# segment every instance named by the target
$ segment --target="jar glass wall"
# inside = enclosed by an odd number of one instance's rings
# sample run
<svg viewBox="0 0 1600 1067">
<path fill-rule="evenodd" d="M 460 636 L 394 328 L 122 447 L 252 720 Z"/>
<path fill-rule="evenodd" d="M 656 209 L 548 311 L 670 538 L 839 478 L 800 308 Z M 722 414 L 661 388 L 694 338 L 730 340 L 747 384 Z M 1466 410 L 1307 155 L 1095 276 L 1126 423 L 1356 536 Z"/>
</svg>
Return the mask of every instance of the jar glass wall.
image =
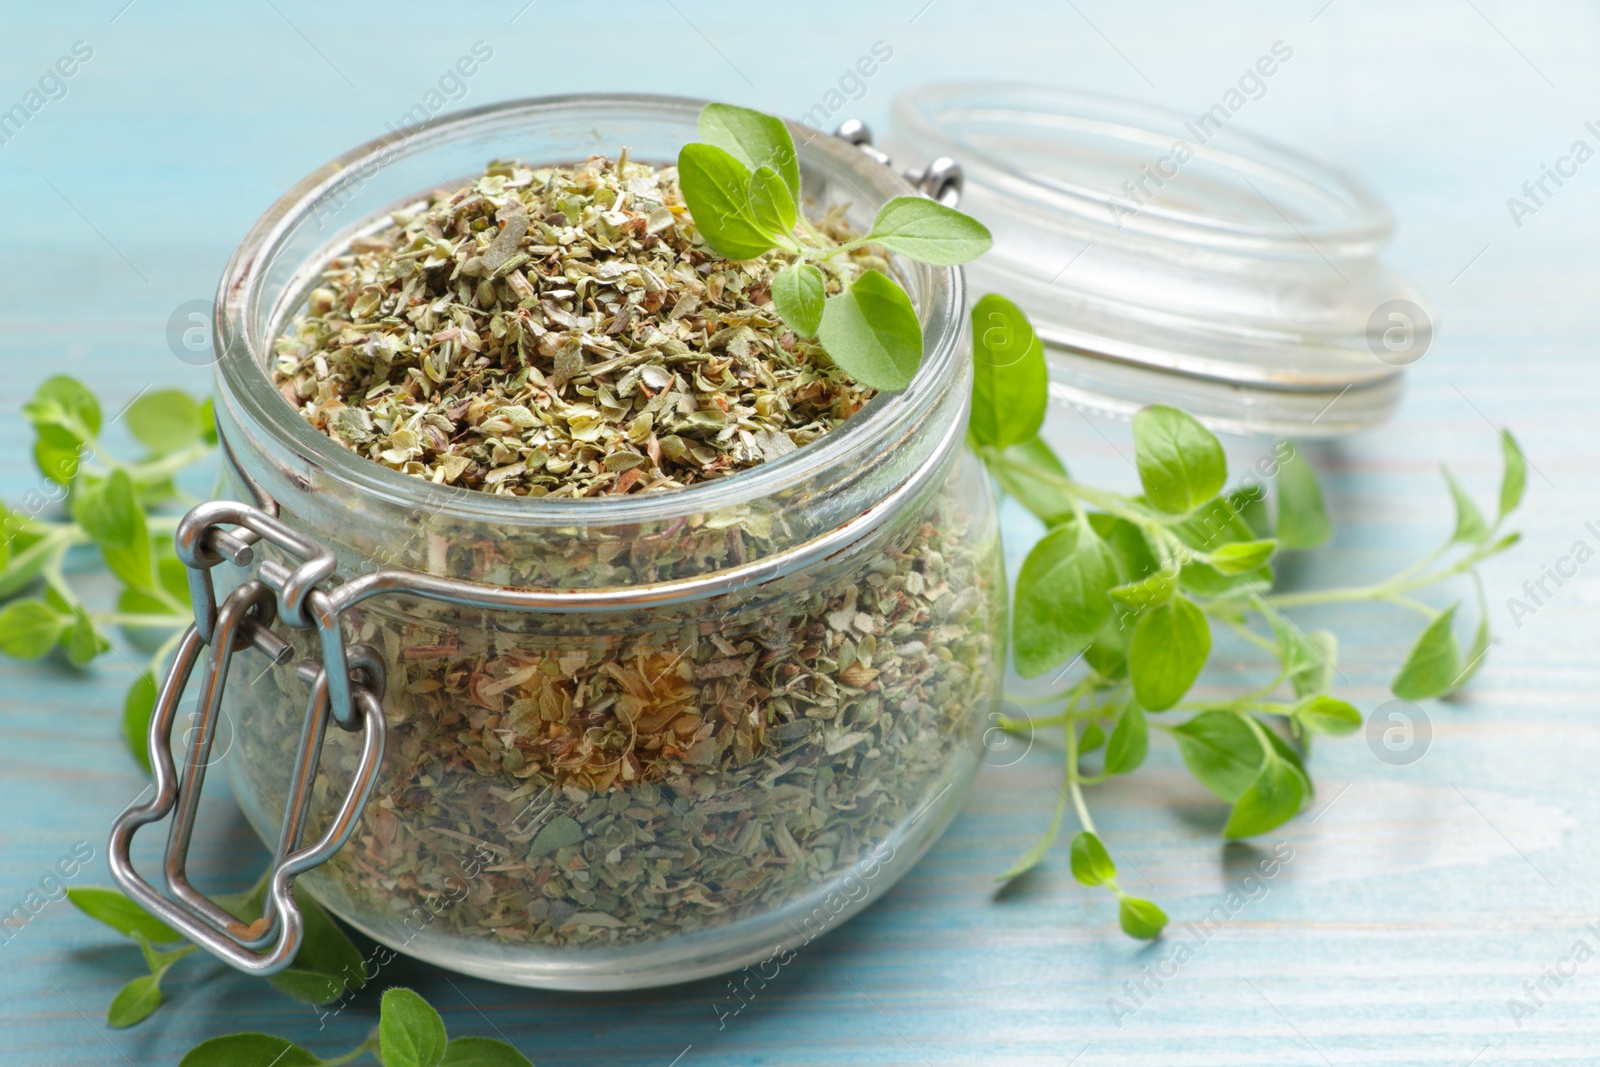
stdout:
<svg viewBox="0 0 1600 1067">
<path fill-rule="evenodd" d="M 330 862 L 300 881 L 335 912 L 386 945 L 454 969 L 504 981 L 565 988 L 623 988 L 692 979 L 779 955 L 838 923 L 894 883 L 951 819 L 973 774 L 1003 665 L 1004 583 L 993 499 L 983 471 L 962 447 L 970 382 L 959 271 L 899 264 L 925 330 L 924 366 L 905 392 L 879 396 L 822 440 L 752 470 L 684 490 L 574 502 L 497 497 L 414 479 L 352 454 L 302 421 L 268 380 L 271 345 L 330 256 L 393 209 L 498 157 L 559 164 L 602 153 L 666 162 L 695 135 L 696 100 L 598 95 L 482 107 L 350 153 L 297 186 L 252 230 L 227 270 L 219 303 L 218 425 L 234 460 L 233 492 L 275 502 L 280 519 L 333 549 L 343 578 L 390 566 L 490 587 L 634 591 L 631 604 L 599 610 L 503 611 L 393 592 L 345 611 L 346 638 L 378 649 L 388 672 L 382 702 L 389 725 L 382 774 L 352 838 Z M 236 740 L 225 765 L 239 805 L 264 839 L 275 841 L 308 692 L 293 667 L 239 657 L 223 695 Z M 796 128 L 810 209 L 843 202 L 863 229 L 882 202 L 911 188 L 850 145 Z M 356 760 L 356 736 L 331 729 L 322 752 L 314 833 L 345 790 Z M 279 627 L 300 658 L 317 657 L 307 632 Z"/>
</svg>

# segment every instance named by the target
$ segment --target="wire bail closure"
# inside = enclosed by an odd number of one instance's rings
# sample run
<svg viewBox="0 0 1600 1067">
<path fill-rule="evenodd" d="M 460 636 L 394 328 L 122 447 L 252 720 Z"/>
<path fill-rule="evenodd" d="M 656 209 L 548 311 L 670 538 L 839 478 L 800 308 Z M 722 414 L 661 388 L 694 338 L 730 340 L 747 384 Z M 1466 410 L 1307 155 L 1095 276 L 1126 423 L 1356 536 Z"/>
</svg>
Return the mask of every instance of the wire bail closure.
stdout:
<svg viewBox="0 0 1600 1067">
<path fill-rule="evenodd" d="M 902 172 L 902 176 L 924 194 L 947 207 L 954 208 L 958 205 L 964 185 L 964 172 L 959 162 L 948 156 L 939 156 L 930 161 L 921 169 L 909 168 Z M 841 122 L 836 129 L 834 135 L 856 146 L 871 159 L 892 170 L 892 159 L 873 144 L 873 133 L 863 120 L 851 118 Z"/>
<path fill-rule="evenodd" d="M 196 506 L 179 522 L 174 550 L 187 567 L 195 621 L 187 630 L 158 691 L 147 738 L 156 793 L 147 803 L 130 805 L 114 823 L 108 848 L 114 880 L 143 908 L 240 971 L 267 976 L 289 966 L 301 945 L 304 923 L 291 891 L 295 877 L 327 861 L 348 840 L 376 782 L 385 744 L 385 721 L 380 703 L 384 685 L 384 666 L 375 649 L 359 644 L 345 647 L 338 608 L 320 586 L 334 575 L 335 559 L 331 550 L 289 527 L 266 510 L 229 501 L 214 501 Z M 303 660 L 295 670 L 311 689 L 270 872 L 269 890 L 261 918 L 247 925 L 194 888 L 187 879 L 187 856 L 233 653 L 251 648 L 284 665 L 293 649 L 269 628 L 275 618 L 296 629 L 317 629 L 323 660 Z M 328 830 L 311 845 L 300 845 L 328 723 L 362 735 L 361 756 L 351 784 Z M 172 815 L 163 865 L 164 893 L 134 870 L 130 850 L 136 830 Z M 217 603 L 212 569 L 225 560 L 242 568 L 254 562 L 257 541 L 265 541 L 299 562 L 291 568 L 274 560 L 261 560 L 256 573 Z M 206 647 L 194 726 L 189 732 L 181 777 L 176 769 L 171 735 L 178 707 Z"/>
</svg>

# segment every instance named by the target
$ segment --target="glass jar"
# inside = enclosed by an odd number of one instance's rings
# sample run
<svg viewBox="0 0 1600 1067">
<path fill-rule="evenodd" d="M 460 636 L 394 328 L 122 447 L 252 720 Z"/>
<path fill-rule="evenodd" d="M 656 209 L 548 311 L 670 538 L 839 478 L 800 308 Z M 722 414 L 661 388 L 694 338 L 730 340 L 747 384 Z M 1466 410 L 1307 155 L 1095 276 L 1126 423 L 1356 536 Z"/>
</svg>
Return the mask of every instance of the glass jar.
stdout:
<svg viewBox="0 0 1600 1067">
<path fill-rule="evenodd" d="M 288 534 L 256 542 L 248 567 L 216 566 L 218 597 L 257 576 L 279 591 L 275 637 L 256 640 L 276 661 L 236 652 L 219 699 L 235 738 L 221 765 L 248 820 L 285 862 L 280 827 L 306 791 L 305 825 L 289 836 L 329 841 L 337 851 L 297 881 L 336 914 L 386 946 L 454 970 L 505 982 L 568 989 L 619 989 L 690 980 L 774 957 L 835 926 L 888 888 L 935 839 L 958 809 L 978 763 L 981 727 L 999 697 L 1004 659 L 1004 582 L 996 516 L 985 473 L 963 446 L 971 383 L 960 271 L 899 263 L 927 339 L 922 369 L 903 393 L 879 395 L 821 440 L 746 472 L 676 491 L 575 501 L 496 496 L 411 478 L 348 451 L 304 422 L 269 380 L 271 349 L 329 257 L 423 191 L 479 172 L 492 158 L 561 164 L 627 148 L 633 159 L 668 161 L 696 134 L 697 100 L 592 94 L 481 107 L 356 149 L 300 182 L 253 227 L 225 271 L 218 308 L 217 423 L 228 457 L 227 490 L 331 553 L 333 599 L 309 597 L 310 613 L 329 613 L 387 727 L 373 781 L 360 772 L 373 731 L 326 728 L 328 633 L 284 623 L 291 572 L 307 559 Z M 882 202 L 915 190 L 856 146 L 795 127 L 810 210 L 847 201 L 851 222 L 864 230 Z M 305 752 L 316 774 L 291 785 L 290 769 Z M 225 522 L 191 551 L 231 544 Z"/>
<path fill-rule="evenodd" d="M 1151 402 L 1181 406 L 1218 431 L 1302 437 L 1337 437 L 1387 419 L 1401 398 L 1404 369 L 1425 354 L 1437 327 L 1420 292 L 1378 258 L 1393 232 L 1393 218 L 1379 198 L 1344 173 L 1276 142 L 1245 132 L 1251 119 L 1222 107 L 1190 115 L 1128 100 L 1048 87 L 963 82 L 913 86 L 896 99 L 886 147 L 895 152 L 953 157 L 966 172 L 962 209 L 990 226 L 995 246 L 967 271 L 975 290 L 1005 292 L 1027 312 L 1046 347 L 1054 400 L 1124 418 Z"/>
</svg>

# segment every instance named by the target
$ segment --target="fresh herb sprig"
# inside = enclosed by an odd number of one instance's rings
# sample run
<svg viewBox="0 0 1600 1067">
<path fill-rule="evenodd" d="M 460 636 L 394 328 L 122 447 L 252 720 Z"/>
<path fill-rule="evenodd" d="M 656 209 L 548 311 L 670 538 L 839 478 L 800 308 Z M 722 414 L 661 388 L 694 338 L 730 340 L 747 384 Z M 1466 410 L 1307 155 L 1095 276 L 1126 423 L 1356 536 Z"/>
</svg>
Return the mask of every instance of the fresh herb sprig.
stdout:
<svg viewBox="0 0 1600 1067">
<path fill-rule="evenodd" d="M 508 1043 L 483 1037 L 449 1038 L 441 1016 L 422 996 L 404 987 L 391 987 L 382 995 L 379 1024 L 372 1034 L 353 1050 L 326 1060 L 283 1038 L 259 1033 L 242 1033 L 212 1038 L 193 1048 L 182 1060 L 179 1067 L 330 1067 L 355 1061 L 368 1053 L 384 1067 L 533 1067 L 532 1063 Z"/>
<path fill-rule="evenodd" d="M 77 380 L 60 375 L 44 382 L 23 409 L 35 432 L 34 457 L 48 484 L 26 494 L 14 508 L 0 508 L 6 536 L 0 539 L 0 599 L 12 598 L 0 612 L 0 654 L 23 660 L 38 659 L 57 649 L 72 666 L 83 667 L 111 648 L 104 629 L 119 626 L 140 642 L 158 645 L 125 700 L 125 730 L 134 759 L 149 773 L 144 733 L 156 695 L 156 677 L 192 617 L 186 572 L 171 548 L 177 518 L 169 506 L 191 502 L 175 483 L 180 472 L 211 457 L 217 445 L 210 400 L 199 401 L 176 388 L 144 392 L 119 416 L 146 454 L 132 461 L 110 455 L 101 442 L 104 417 L 96 396 Z M 114 610 L 89 609 L 68 579 L 68 559 L 74 550 L 93 545 L 121 586 Z"/>
<path fill-rule="evenodd" d="M 1311 464 L 1285 441 L 1274 451 L 1276 520 L 1259 485 L 1226 492 L 1227 466 L 1221 443 L 1193 417 L 1168 406 L 1146 407 L 1132 421 L 1140 495 L 1124 495 L 1078 482 L 1040 436 L 1048 383 L 1042 345 L 1021 310 L 1000 296 L 985 296 L 972 309 L 975 368 L 969 442 L 999 483 L 1048 527 L 1021 565 L 1011 619 L 1014 667 L 1025 678 L 1083 663 L 1077 679 L 1047 700 L 1062 711 L 1003 724 L 1019 734 L 1059 725 L 1065 736 L 1065 776 L 1054 818 L 1044 836 L 999 878 L 1014 879 L 1044 858 L 1070 804 L 1082 828 L 1072 842 L 1071 870 L 1079 883 L 1111 889 L 1119 899 L 1121 926 L 1134 938 L 1157 937 L 1167 921 L 1159 906 L 1126 895 L 1083 797 L 1083 787 L 1137 770 L 1146 756 L 1151 726 L 1171 737 L 1194 777 L 1231 808 L 1223 836 L 1252 837 L 1280 826 L 1306 807 L 1314 789 L 1303 758 L 1312 737 L 1348 735 L 1362 727 L 1361 712 L 1330 693 L 1337 662 L 1337 638 L 1326 630 L 1303 631 L 1284 610 L 1333 603 L 1383 603 L 1417 613 L 1427 621 L 1391 686 L 1396 696 L 1409 700 L 1443 696 L 1462 686 L 1479 667 L 1489 647 L 1487 607 L 1476 565 L 1514 545 L 1520 535 L 1501 531 L 1524 494 L 1526 476 L 1523 455 L 1509 432 L 1501 433 L 1504 467 L 1494 519 L 1488 520 L 1446 468 L 1444 475 L 1456 513 L 1452 533 L 1436 551 L 1384 581 L 1346 588 L 1275 593 L 1273 562 L 1283 550 L 1310 549 L 1333 532 Z M 1202 700 L 1191 697 L 1219 628 L 1236 634 L 1274 657 L 1273 675 L 1258 687 L 1229 699 Z M 1453 633 L 1458 604 L 1439 611 L 1412 594 L 1461 575 L 1472 579 L 1480 619 L 1464 656 Z M 1104 747 L 1099 770 L 1084 768 L 1083 757 Z M 1176 724 L 1150 716 L 1189 712 Z"/>
<path fill-rule="evenodd" d="M 993 244 L 988 229 L 967 215 L 922 196 L 898 196 L 881 207 L 868 234 L 838 244 L 816 228 L 801 211 L 801 174 L 792 136 L 783 120 L 735 105 L 708 104 L 701 111 L 697 125 L 704 142 L 684 145 L 677 161 L 680 188 L 700 234 L 717 254 L 732 260 L 752 259 L 773 252 L 793 259 L 775 278 L 771 296 L 779 317 L 800 336 L 816 337 L 836 364 L 862 384 L 881 390 L 905 389 L 920 364 L 923 349 L 920 322 L 908 295 L 897 281 L 879 270 L 868 270 L 830 297 L 824 269 L 835 257 L 858 248 L 876 246 L 918 262 L 946 267 L 974 260 Z"/>
<path fill-rule="evenodd" d="M 114 997 L 107 1011 L 107 1022 L 114 1027 L 129 1027 L 147 1018 L 162 1004 L 161 983 L 169 968 L 199 947 L 193 944 L 164 948 L 182 940 L 181 934 L 153 916 L 117 889 L 87 886 L 68 889 L 68 899 L 80 911 L 138 943 L 150 973 L 130 981 Z M 366 981 L 363 958 L 356 946 L 316 902 L 297 890 L 295 899 L 303 917 L 302 944 L 291 966 L 268 979 L 273 986 L 293 999 L 310 1004 L 329 1004 L 362 987 Z M 252 923 L 262 915 L 268 879 L 264 876 L 251 890 L 217 898 L 218 904 L 245 923 Z"/>
</svg>

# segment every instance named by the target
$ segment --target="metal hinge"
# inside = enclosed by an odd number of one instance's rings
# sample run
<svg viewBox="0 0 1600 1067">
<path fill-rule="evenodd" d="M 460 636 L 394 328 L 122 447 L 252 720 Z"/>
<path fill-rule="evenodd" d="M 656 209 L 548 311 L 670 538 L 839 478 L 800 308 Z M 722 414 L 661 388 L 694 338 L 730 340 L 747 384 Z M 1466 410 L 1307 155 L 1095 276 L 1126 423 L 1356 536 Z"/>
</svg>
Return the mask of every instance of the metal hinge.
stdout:
<svg viewBox="0 0 1600 1067">
<path fill-rule="evenodd" d="M 908 169 L 902 172 L 904 177 L 926 195 L 948 207 L 957 208 L 964 185 L 964 173 L 959 163 L 951 157 L 943 156 L 934 159 L 921 169 Z M 842 121 L 835 131 L 835 136 L 855 145 L 876 162 L 892 169 L 892 162 L 889 156 L 873 145 L 873 137 L 869 127 L 862 120 L 853 118 Z"/>
</svg>

